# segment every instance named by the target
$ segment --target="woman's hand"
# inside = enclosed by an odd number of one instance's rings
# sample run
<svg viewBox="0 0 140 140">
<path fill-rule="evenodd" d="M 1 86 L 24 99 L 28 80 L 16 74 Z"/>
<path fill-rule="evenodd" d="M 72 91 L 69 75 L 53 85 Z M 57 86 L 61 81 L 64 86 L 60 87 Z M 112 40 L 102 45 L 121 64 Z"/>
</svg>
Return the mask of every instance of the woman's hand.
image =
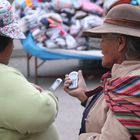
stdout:
<svg viewBox="0 0 140 140">
<path fill-rule="evenodd" d="M 85 95 L 85 91 L 87 91 L 87 87 L 85 81 L 83 77 L 82 72 L 80 69 L 78 72 L 78 87 L 75 89 L 69 89 L 70 84 L 71 86 L 72 81 L 69 77 L 67 73 L 65 76 L 64 89 L 65 93 L 66 92 L 70 95 L 77 98 L 78 99 L 82 102 L 85 102 L 83 101 L 87 100 L 87 96 Z"/>
</svg>

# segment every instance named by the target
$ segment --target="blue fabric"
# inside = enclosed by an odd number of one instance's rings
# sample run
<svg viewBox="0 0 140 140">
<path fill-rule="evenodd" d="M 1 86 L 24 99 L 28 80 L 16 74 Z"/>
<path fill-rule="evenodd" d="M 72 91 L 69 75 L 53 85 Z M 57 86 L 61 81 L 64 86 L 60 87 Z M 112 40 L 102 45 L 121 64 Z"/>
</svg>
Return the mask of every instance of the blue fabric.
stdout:
<svg viewBox="0 0 140 140">
<path fill-rule="evenodd" d="M 132 0 L 131 3 L 131 4 L 140 6 L 140 0 Z"/>
<path fill-rule="evenodd" d="M 90 55 L 86 54 L 78 54 L 77 52 L 79 51 L 75 51 L 76 53 L 69 53 L 69 50 L 68 50 L 64 52 L 63 51 L 61 52 L 62 51 L 57 52 L 57 49 L 55 52 L 53 48 L 52 50 L 53 50 L 52 52 L 51 50 L 46 48 L 44 49 L 40 47 L 37 44 L 36 46 L 36 42 L 33 39 L 31 33 L 30 33 L 25 40 L 21 40 L 21 42 L 25 51 L 33 56 L 37 57 L 43 60 L 50 60 L 65 59 L 76 59 L 91 60 L 101 60 L 101 56 Z"/>
</svg>

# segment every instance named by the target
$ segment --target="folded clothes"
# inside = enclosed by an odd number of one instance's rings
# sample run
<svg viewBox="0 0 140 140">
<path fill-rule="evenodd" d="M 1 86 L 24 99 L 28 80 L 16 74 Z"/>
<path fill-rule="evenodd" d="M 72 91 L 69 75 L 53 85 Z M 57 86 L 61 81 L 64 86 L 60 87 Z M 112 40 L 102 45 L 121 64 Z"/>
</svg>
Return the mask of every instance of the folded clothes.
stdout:
<svg viewBox="0 0 140 140">
<path fill-rule="evenodd" d="M 19 15 L 20 19 L 20 25 L 22 29 L 25 34 L 31 33 L 35 42 L 40 46 L 42 47 L 42 46 L 53 49 L 56 48 L 74 49 L 81 50 L 87 50 L 89 47 L 86 42 L 86 38 L 81 36 L 83 30 L 100 25 L 101 23 L 102 25 L 103 18 L 102 18 L 104 10 L 101 6 L 101 0 L 99 4 L 95 3 L 97 2 L 92 2 L 88 0 L 34 0 L 23 0 L 25 1 L 19 4 L 17 4 L 15 12 L 16 11 Z"/>
</svg>

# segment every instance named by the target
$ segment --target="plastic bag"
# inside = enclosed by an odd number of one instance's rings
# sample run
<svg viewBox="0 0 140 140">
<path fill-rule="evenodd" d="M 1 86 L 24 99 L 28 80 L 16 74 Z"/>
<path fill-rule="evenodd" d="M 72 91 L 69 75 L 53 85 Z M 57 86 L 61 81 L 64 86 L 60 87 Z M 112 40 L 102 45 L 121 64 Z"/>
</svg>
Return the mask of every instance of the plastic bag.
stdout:
<svg viewBox="0 0 140 140">
<path fill-rule="evenodd" d="M 77 47 L 77 43 L 75 39 L 69 34 L 68 33 L 65 37 L 66 43 L 67 48 L 70 49 L 75 49 Z"/>
</svg>

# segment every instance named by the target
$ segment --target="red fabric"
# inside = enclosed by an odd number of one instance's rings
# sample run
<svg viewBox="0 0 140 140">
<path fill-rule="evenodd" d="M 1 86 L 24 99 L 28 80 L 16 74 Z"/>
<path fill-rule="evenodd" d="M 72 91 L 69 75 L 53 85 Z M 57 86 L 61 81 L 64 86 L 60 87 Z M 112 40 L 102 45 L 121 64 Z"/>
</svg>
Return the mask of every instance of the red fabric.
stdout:
<svg viewBox="0 0 140 140">
<path fill-rule="evenodd" d="M 114 4 L 113 4 L 111 8 L 114 6 L 121 4 L 130 4 L 131 0 L 119 0 L 119 1 Z"/>
<path fill-rule="evenodd" d="M 43 2 L 43 0 L 38 0 L 39 2 Z"/>
<path fill-rule="evenodd" d="M 113 80 L 109 81 L 111 80 L 104 79 L 103 84 L 104 82 L 104 92 L 106 101 L 109 107 L 114 113 L 116 117 L 121 123 L 121 124 L 127 128 L 129 132 L 135 136 L 139 140 L 140 136 L 140 76 L 128 76 L 130 77 L 125 77 L 117 78 Z"/>
</svg>

